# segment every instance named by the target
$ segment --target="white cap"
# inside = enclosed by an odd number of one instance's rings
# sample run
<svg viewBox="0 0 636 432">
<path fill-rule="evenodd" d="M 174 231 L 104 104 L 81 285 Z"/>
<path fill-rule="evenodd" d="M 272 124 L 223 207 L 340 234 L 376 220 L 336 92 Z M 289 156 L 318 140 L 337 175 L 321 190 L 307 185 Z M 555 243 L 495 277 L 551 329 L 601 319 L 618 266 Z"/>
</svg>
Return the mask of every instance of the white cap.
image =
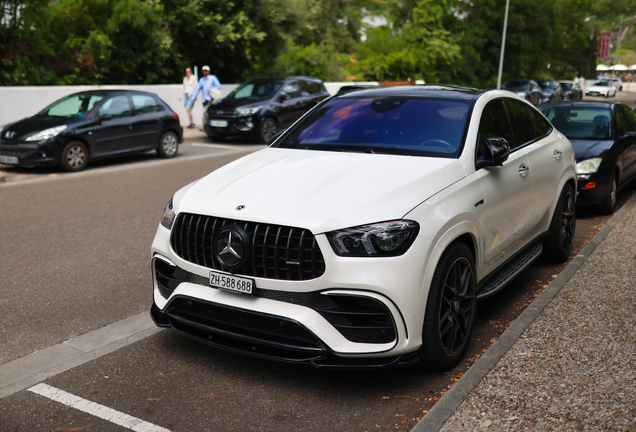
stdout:
<svg viewBox="0 0 636 432">
<path fill-rule="evenodd" d="M 206 65 L 202 67 L 202 71 L 205 70 L 210 71 L 210 67 Z"/>
</svg>

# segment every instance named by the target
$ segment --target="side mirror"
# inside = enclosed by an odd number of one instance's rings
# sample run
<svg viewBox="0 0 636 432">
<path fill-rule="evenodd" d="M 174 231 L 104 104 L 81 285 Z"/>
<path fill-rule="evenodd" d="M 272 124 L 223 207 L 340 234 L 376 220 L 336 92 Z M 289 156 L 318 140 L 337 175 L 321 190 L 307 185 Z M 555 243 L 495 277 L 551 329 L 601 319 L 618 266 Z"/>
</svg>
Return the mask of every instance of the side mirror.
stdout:
<svg viewBox="0 0 636 432">
<path fill-rule="evenodd" d="M 280 102 L 283 102 L 289 99 L 290 99 L 291 96 L 287 93 L 285 92 L 281 92 L 279 98 Z"/>
<path fill-rule="evenodd" d="M 99 121 L 101 122 L 102 121 L 111 120 L 112 118 L 113 117 L 109 114 L 104 114 L 99 117 Z"/>
<path fill-rule="evenodd" d="M 489 138 L 485 140 L 485 155 L 479 156 L 476 165 L 476 169 L 492 166 L 502 166 L 504 162 L 508 159 L 510 151 L 510 147 L 507 141 L 503 138 Z"/>
</svg>

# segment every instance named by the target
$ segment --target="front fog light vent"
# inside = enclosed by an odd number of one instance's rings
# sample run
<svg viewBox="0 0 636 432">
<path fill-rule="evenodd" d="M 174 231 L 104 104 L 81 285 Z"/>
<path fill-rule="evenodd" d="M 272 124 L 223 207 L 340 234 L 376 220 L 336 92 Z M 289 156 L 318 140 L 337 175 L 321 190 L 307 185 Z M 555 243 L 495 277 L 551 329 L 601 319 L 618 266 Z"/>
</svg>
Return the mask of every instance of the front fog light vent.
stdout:
<svg viewBox="0 0 636 432">
<path fill-rule="evenodd" d="M 180 269 L 160 259 L 154 259 L 154 276 L 156 284 L 163 298 L 168 299 L 171 294 L 174 290 L 181 282 L 175 273 Z"/>
<path fill-rule="evenodd" d="M 377 300 L 368 297 L 333 295 L 328 295 L 329 305 L 325 304 L 314 309 L 328 321 L 347 339 L 353 342 L 364 343 L 373 343 L 377 344 L 393 342 L 396 338 L 396 328 L 391 314 L 384 304 Z"/>
</svg>

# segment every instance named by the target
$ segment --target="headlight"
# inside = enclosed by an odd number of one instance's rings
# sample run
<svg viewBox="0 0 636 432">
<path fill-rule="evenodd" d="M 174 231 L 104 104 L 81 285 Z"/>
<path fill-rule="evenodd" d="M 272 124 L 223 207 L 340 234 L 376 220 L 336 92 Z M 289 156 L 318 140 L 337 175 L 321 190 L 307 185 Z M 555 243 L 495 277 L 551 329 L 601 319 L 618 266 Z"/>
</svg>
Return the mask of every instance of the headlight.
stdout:
<svg viewBox="0 0 636 432">
<path fill-rule="evenodd" d="M 358 257 L 379 256 L 396 256 L 401 255 L 407 251 L 415 239 L 419 230 L 419 226 L 415 221 L 401 220 L 393 221 L 349 228 L 335 231 L 326 234 L 336 254 L 340 256 Z"/>
<path fill-rule="evenodd" d="M 259 112 L 262 107 L 263 106 L 257 106 L 257 107 L 237 108 L 235 113 L 239 116 L 247 116 L 255 114 Z"/>
<path fill-rule="evenodd" d="M 39 141 L 48 139 L 53 137 L 57 135 L 67 128 L 67 125 L 63 125 L 61 126 L 53 127 L 37 133 L 26 138 L 26 141 Z"/>
<path fill-rule="evenodd" d="M 594 158 L 592 159 L 585 160 L 576 164 L 576 168 L 577 174 L 591 174 L 597 172 L 602 161 L 602 158 Z"/>
<path fill-rule="evenodd" d="M 161 221 L 161 225 L 170 230 L 172 226 L 174 221 L 175 215 L 173 207 L 173 201 L 171 198 L 170 200 L 165 207 Z"/>
</svg>

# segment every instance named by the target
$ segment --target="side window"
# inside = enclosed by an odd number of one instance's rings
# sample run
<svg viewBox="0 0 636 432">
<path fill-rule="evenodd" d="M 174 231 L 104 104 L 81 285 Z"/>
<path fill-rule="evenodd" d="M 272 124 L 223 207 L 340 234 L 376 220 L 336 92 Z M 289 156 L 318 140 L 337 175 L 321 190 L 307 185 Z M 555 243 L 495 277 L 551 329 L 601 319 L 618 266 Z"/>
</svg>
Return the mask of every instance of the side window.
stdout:
<svg viewBox="0 0 636 432">
<path fill-rule="evenodd" d="M 157 102 L 153 97 L 149 95 L 145 95 L 133 94 L 132 96 L 132 100 L 136 115 L 137 114 L 144 114 L 153 112 L 157 111 Z"/>
<path fill-rule="evenodd" d="M 99 111 L 100 116 L 105 115 L 109 115 L 113 118 L 123 117 L 130 116 L 130 108 L 127 95 L 122 95 L 120 96 L 116 96 L 106 101 L 102 106 Z"/>
<path fill-rule="evenodd" d="M 282 91 L 290 96 L 291 99 L 300 97 L 301 95 L 301 91 L 299 87 L 299 83 L 296 81 L 294 81 L 287 84 L 283 87 Z"/>
<path fill-rule="evenodd" d="M 486 146 L 485 141 L 489 138 L 505 138 L 512 147 L 513 139 L 512 132 L 507 114 L 502 100 L 496 100 L 491 102 L 485 107 L 480 120 L 477 148 L 477 159 L 486 156 Z"/>
<path fill-rule="evenodd" d="M 550 133 L 552 129 L 552 125 L 537 111 L 533 109 L 529 109 L 533 116 L 535 132 L 537 137 L 542 137 Z M 550 113 L 554 119 L 554 112 L 552 109 Z"/>
<path fill-rule="evenodd" d="M 300 80 L 299 79 L 298 84 L 300 91 L 302 97 L 307 97 L 311 95 L 310 83 L 304 80 Z"/>
<path fill-rule="evenodd" d="M 616 105 L 615 110 L 617 129 L 617 133 L 618 137 L 624 136 L 627 132 L 631 130 L 630 127 L 630 123 L 626 113 L 624 109 L 625 107 L 621 105 Z"/>
<path fill-rule="evenodd" d="M 636 132 L 636 113 L 633 111 L 628 107 L 624 106 L 623 108 L 625 109 L 629 124 L 629 131 L 634 132 Z"/>
<path fill-rule="evenodd" d="M 524 104 L 524 103 L 512 100 L 507 100 L 506 103 L 509 110 L 512 129 L 514 137 L 514 146 L 512 143 L 510 148 L 517 148 L 535 139 L 536 137 L 532 118 L 529 107 Z"/>
</svg>

